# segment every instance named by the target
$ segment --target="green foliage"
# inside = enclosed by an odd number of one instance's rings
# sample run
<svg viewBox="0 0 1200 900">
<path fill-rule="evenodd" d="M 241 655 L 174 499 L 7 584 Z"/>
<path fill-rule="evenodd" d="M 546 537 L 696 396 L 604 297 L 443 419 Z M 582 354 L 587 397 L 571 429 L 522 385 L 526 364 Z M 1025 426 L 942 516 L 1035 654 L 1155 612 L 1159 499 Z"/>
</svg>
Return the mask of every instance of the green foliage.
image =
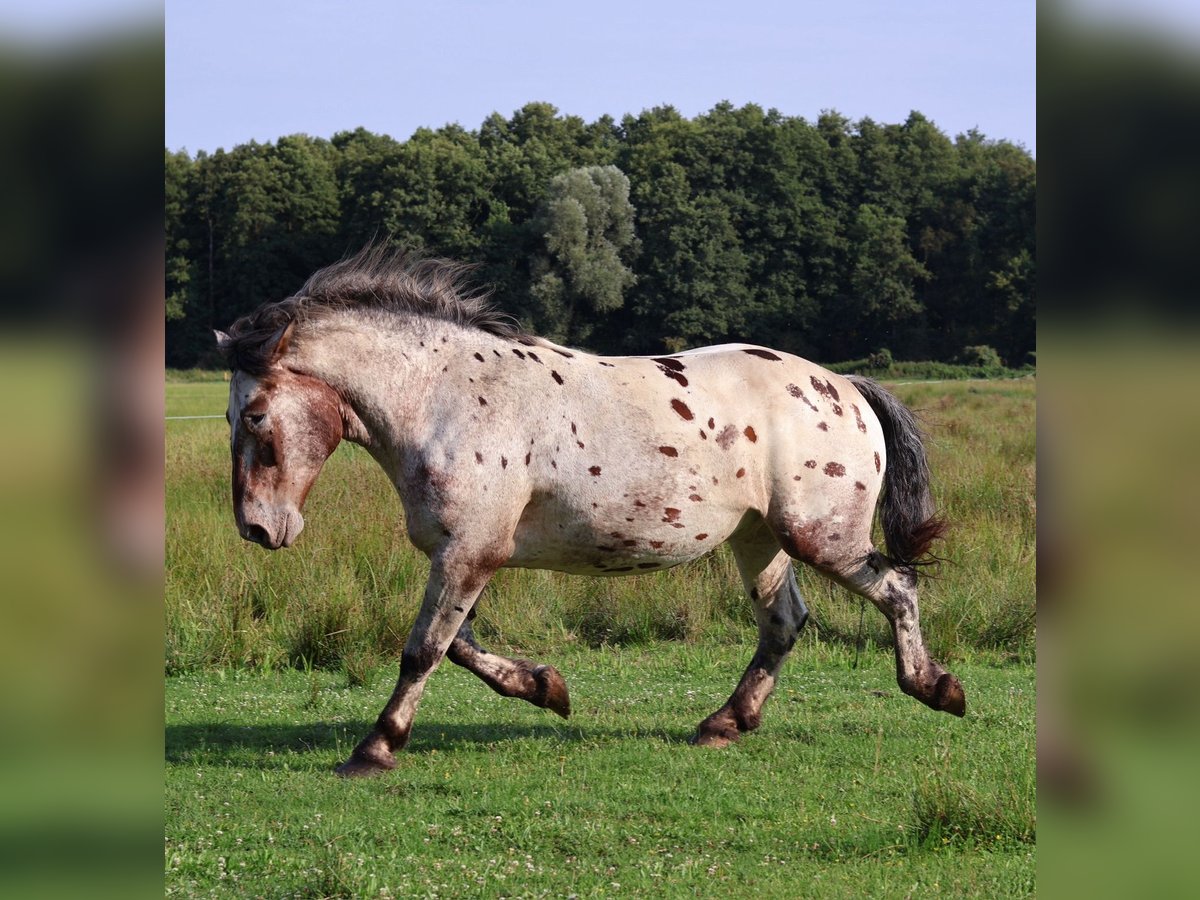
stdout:
<svg viewBox="0 0 1200 900">
<path fill-rule="evenodd" d="M 590 124 L 544 103 L 529 103 L 507 118 L 494 113 L 473 132 L 456 125 L 420 129 L 403 143 L 359 128 L 327 141 L 296 135 L 209 154 L 166 154 L 167 363 L 182 367 L 216 364 L 211 333 L 259 304 L 293 293 L 312 271 L 376 238 L 422 253 L 473 262 L 505 310 L 552 336 L 602 352 L 652 353 L 723 341 L 750 341 L 824 360 L 856 358 L 885 345 L 900 359 L 953 360 L 964 346 L 988 345 L 1009 362 L 1023 362 L 1035 346 L 1034 161 L 1024 149 L 971 132 L 951 140 L 917 112 L 898 125 L 823 113 L 814 124 L 751 104 L 738 108 L 726 102 L 691 120 L 668 105 Z"/>
<path fill-rule="evenodd" d="M 965 346 L 959 356 L 959 360 L 963 365 L 990 368 L 1001 367 L 1003 363 L 999 355 L 995 349 L 987 345 Z"/>
<path fill-rule="evenodd" d="M 634 211 L 629 199 L 629 179 L 612 165 L 575 168 L 552 179 L 547 196 L 537 216 L 536 226 L 545 239 L 547 253 L 534 258 L 531 292 L 538 306 L 535 324 L 540 332 L 566 343 L 581 344 L 589 340 L 594 322 L 623 305 L 625 290 L 637 280 L 625 262 L 636 256 L 637 244 L 634 229 Z"/>
</svg>

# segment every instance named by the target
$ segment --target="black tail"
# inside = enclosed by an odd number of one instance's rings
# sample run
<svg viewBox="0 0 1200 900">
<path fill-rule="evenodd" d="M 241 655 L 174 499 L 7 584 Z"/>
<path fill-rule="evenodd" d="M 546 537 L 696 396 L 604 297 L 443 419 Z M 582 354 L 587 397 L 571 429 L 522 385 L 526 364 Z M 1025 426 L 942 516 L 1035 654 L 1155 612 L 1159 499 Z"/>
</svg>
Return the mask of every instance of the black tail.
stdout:
<svg viewBox="0 0 1200 900">
<path fill-rule="evenodd" d="M 929 553 L 932 543 L 943 535 L 947 528 L 946 520 L 936 514 L 929 487 L 929 471 L 920 428 L 912 412 L 894 396 L 873 380 L 858 376 L 847 376 L 875 412 L 883 428 L 887 454 L 880 517 L 890 559 L 899 566 L 912 567 L 937 562 Z"/>
</svg>

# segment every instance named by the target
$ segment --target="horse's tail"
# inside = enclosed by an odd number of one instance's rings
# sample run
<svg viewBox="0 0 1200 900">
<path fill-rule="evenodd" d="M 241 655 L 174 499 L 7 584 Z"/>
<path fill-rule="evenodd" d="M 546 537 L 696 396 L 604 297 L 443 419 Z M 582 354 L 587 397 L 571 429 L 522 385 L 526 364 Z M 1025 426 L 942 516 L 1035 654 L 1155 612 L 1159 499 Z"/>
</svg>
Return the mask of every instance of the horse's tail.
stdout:
<svg viewBox="0 0 1200 900">
<path fill-rule="evenodd" d="M 893 395 L 873 380 L 859 376 L 846 376 L 875 412 L 883 428 L 887 458 L 881 502 L 880 519 L 890 558 L 899 566 L 912 567 L 937 562 L 929 551 L 933 542 L 943 536 L 948 526 L 947 521 L 936 513 L 929 486 L 930 475 L 920 428 L 913 413 Z"/>
</svg>

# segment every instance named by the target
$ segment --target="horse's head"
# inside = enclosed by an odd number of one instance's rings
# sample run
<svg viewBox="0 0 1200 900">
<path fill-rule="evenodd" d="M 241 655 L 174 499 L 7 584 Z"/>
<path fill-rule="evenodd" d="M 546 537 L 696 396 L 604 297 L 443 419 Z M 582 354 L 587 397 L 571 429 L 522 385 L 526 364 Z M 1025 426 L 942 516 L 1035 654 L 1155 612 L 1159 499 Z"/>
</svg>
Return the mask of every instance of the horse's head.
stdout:
<svg viewBox="0 0 1200 900">
<path fill-rule="evenodd" d="M 293 545 L 304 525 L 301 507 L 322 466 L 343 437 L 342 405 L 338 394 L 324 381 L 298 373 L 282 364 L 291 334 L 290 326 L 273 339 L 272 362 L 259 375 L 235 368 L 231 378 L 227 418 L 231 426 L 232 492 L 236 522 L 241 536 L 270 550 Z M 217 332 L 218 344 L 225 350 L 233 341 L 226 334 Z"/>
</svg>

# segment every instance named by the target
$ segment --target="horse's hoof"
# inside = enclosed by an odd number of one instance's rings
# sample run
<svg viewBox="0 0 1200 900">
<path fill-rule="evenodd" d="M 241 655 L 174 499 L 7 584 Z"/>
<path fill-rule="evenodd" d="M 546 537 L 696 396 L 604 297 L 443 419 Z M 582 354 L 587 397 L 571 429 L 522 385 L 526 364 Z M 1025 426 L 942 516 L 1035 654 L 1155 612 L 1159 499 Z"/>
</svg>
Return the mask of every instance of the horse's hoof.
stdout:
<svg viewBox="0 0 1200 900">
<path fill-rule="evenodd" d="M 567 686 L 559 671 L 552 666 L 538 666 L 533 673 L 538 685 L 537 705 L 551 710 L 565 719 L 569 717 L 571 709 Z"/>
<path fill-rule="evenodd" d="M 395 768 L 397 764 L 394 756 L 377 754 L 370 756 L 360 755 L 356 752 L 344 763 L 334 771 L 339 777 L 348 778 L 369 777 L 383 774 Z"/>
<path fill-rule="evenodd" d="M 689 741 L 692 745 L 709 747 L 717 749 L 725 748 L 739 739 L 740 733 L 734 722 L 724 719 L 709 718 L 700 724 L 696 733 Z"/>
<path fill-rule="evenodd" d="M 935 708 L 952 714 L 959 717 L 963 717 L 966 711 L 965 694 L 960 681 L 957 677 L 949 673 L 941 675 L 935 687 Z"/>
<path fill-rule="evenodd" d="M 717 733 L 698 733 L 690 739 L 689 743 L 695 746 L 700 746 L 718 749 L 722 749 L 737 741 L 737 736 L 729 736 Z"/>
</svg>

